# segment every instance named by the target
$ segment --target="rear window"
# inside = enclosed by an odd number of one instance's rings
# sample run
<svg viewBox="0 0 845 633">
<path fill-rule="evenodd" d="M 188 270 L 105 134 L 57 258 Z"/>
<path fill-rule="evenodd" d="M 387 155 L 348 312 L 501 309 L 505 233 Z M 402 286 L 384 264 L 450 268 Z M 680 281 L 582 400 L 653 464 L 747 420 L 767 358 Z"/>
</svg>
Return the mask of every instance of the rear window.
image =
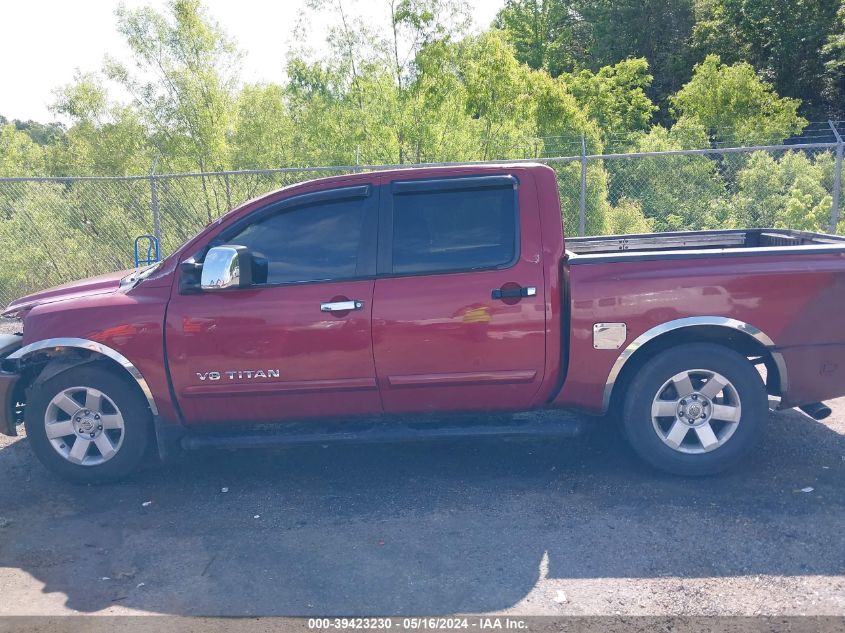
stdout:
<svg viewBox="0 0 845 633">
<path fill-rule="evenodd" d="M 417 273 L 454 271 L 504 267 L 513 263 L 517 255 L 517 216 L 516 193 L 512 187 L 474 190 L 442 191 L 424 191 L 394 195 L 392 260 L 394 273 Z"/>
</svg>

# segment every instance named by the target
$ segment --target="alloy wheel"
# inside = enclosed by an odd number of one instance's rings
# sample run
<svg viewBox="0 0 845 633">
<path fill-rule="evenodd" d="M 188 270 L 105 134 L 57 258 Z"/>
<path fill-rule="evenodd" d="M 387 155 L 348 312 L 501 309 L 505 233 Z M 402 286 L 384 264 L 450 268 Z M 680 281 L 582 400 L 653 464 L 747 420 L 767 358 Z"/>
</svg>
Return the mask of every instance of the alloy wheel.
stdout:
<svg viewBox="0 0 845 633">
<path fill-rule="evenodd" d="M 108 461 L 115 456 L 122 446 L 125 434 L 124 419 L 119 409 L 109 397 L 99 390 L 89 387 L 78 386 L 64 389 L 53 397 L 46 408 L 44 421 L 47 438 L 55 450 L 63 457 L 71 463 L 83 466 L 95 466 Z"/>
<path fill-rule="evenodd" d="M 703 369 L 691 369 L 676 374 L 659 389 L 653 400 L 651 412 L 653 428 L 663 443 L 673 449 L 682 453 L 692 454 L 710 452 L 724 445 L 736 431 L 741 419 L 741 402 L 736 388 L 727 378 L 716 372 Z"/>
</svg>

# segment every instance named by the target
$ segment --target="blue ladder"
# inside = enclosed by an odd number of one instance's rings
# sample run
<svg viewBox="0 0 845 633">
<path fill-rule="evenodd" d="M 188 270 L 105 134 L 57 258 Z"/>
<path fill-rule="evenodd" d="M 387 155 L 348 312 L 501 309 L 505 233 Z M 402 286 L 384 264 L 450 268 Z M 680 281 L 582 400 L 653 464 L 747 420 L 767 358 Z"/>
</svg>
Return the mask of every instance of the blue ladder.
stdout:
<svg viewBox="0 0 845 633">
<path fill-rule="evenodd" d="M 157 263 L 160 259 L 160 246 L 158 238 L 148 234 L 139 236 L 135 239 L 134 246 L 134 260 L 136 268 L 142 265 L 147 265 Z M 146 247 L 146 257 L 142 259 L 141 253 Z M 139 247 L 143 240 L 146 240 L 146 245 Z"/>
</svg>

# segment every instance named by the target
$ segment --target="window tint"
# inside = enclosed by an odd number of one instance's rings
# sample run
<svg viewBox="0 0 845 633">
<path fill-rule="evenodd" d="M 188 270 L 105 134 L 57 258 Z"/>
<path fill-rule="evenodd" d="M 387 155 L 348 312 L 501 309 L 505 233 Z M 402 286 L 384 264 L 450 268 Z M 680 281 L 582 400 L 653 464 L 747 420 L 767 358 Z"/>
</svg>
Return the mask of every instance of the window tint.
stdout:
<svg viewBox="0 0 845 633">
<path fill-rule="evenodd" d="M 318 204 L 279 212 L 250 225 L 240 233 L 228 239 L 228 243 L 242 245 L 268 260 L 268 283 L 277 283 L 349 278 L 355 276 L 359 251 L 366 198 L 357 198 L 335 202 Z"/>
<path fill-rule="evenodd" d="M 413 273 L 498 267 L 512 262 L 516 255 L 517 227 L 515 191 L 511 188 L 410 193 L 394 195 L 393 236 L 393 271 L 399 273 Z"/>
</svg>

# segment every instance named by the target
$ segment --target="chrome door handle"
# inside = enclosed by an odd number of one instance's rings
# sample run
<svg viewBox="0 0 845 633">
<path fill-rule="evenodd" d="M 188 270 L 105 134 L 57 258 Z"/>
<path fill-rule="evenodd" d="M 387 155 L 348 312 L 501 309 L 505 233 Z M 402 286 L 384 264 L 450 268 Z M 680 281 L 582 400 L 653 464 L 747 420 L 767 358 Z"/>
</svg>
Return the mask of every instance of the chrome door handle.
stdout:
<svg viewBox="0 0 845 633">
<path fill-rule="evenodd" d="M 355 300 L 345 300 L 347 301 L 325 302 L 321 303 L 321 312 L 338 312 L 345 311 L 362 310 L 364 305 L 363 301 Z"/>
<path fill-rule="evenodd" d="M 509 298 L 513 298 L 518 299 L 524 297 L 534 297 L 537 293 L 536 287 L 512 287 L 514 288 L 500 289 L 494 289 L 491 294 L 492 299 L 499 300 Z"/>
</svg>

